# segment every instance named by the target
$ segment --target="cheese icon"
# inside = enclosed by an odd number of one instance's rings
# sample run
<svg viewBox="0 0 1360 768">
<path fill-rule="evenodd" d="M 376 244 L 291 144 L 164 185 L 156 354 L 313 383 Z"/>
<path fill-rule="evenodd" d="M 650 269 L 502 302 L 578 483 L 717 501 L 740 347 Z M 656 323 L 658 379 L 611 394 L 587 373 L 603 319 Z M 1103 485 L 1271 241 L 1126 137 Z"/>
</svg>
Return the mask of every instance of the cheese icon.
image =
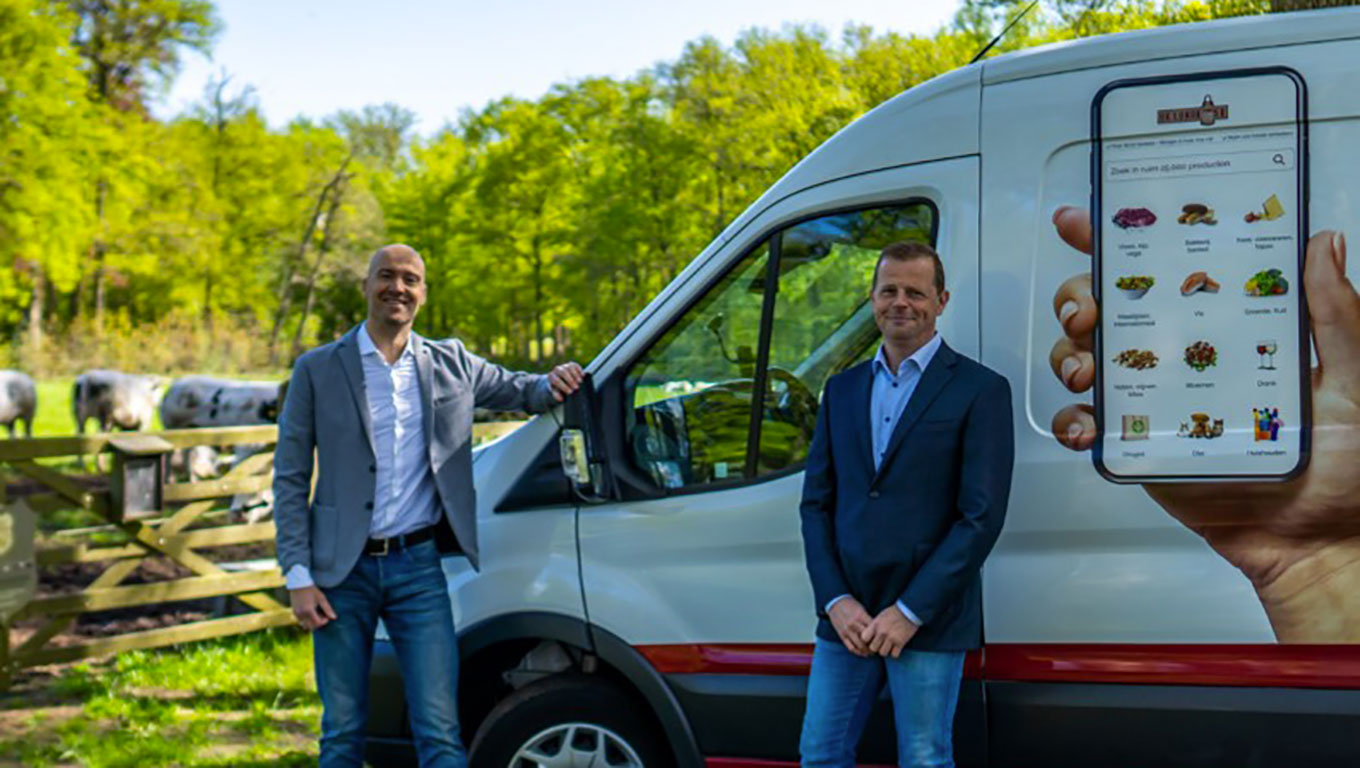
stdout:
<svg viewBox="0 0 1360 768">
<path fill-rule="evenodd" d="M 1281 204 L 1276 195 L 1271 195 L 1269 199 L 1264 202 L 1264 214 L 1263 218 L 1267 220 L 1274 220 L 1283 216 L 1285 212 Z"/>
</svg>

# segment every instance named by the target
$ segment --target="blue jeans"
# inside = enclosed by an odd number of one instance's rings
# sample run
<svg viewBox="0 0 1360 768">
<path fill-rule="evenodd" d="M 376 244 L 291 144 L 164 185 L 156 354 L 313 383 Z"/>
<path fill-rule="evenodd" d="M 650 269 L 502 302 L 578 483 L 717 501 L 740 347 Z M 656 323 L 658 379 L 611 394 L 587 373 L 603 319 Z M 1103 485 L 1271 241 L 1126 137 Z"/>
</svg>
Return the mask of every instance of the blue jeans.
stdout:
<svg viewBox="0 0 1360 768">
<path fill-rule="evenodd" d="M 841 643 L 817 638 L 809 681 L 806 713 L 800 743 L 802 765 L 811 768 L 854 768 L 856 748 L 886 676 L 894 710 L 899 766 L 915 768 L 953 768 L 952 731 L 965 653 L 903 650 L 899 658 L 854 655 Z"/>
<path fill-rule="evenodd" d="M 323 706 L 320 766 L 362 767 L 368 705 L 368 686 L 375 629 L 381 617 L 398 655 L 416 750 L 422 768 L 467 768 L 467 757 L 460 738 L 456 707 L 458 653 L 450 601 L 439 552 L 432 540 L 381 557 L 362 555 L 353 570 L 338 586 L 322 589 L 337 617 L 314 633 L 314 654 L 318 689 Z"/>
</svg>

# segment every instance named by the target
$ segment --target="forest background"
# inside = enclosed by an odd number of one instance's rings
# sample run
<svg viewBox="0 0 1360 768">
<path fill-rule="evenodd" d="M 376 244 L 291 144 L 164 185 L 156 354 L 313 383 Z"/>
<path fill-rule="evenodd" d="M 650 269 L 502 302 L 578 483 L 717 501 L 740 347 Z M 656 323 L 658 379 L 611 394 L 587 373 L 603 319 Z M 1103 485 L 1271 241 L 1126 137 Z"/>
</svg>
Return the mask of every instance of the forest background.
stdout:
<svg viewBox="0 0 1360 768">
<path fill-rule="evenodd" d="M 964 0 L 951 23 L 929 36 L 905 36 L 852 25 L 835 34 L 813 26 L 746 30 L 730 46 L 712 38 L 694 39 L 679 56 L 625 78 L 588 78 L 557 84 L 538 99 L 501 98 L 426 136 L 414 132 L 415 114 L 392 102 L 274 126 L 265 121 L 249 86 L 223 72 L 194 105 L 171 119 L 154 118 L 148 104 L 172 82 L 187 52 L 210 52 L 222 28 L 211 0 L 0 0 L 0 340 L 0 367 L 16 367 L 43 379 L 101 366 L 148 373 L 279 373 L 302 351 L 339 335 L 362 319 L 365 309 L 359 287 L 368 254 L 384 242 L 405 241 L 425 255 L 430 299 L 416 330 L 431 337 L 460 336 L 476 351 L 511 366 L 539 369 L 566 357 L 586 362 L 767 186 L 843 126 L 897 93 L 971 61 L 1006 24 L 1017 22 L 988 55 L 1090 35 L 1271 11 L 1281 0 L 1044 0 L 1026 14 L 1023 0 Z"/>
</svg>

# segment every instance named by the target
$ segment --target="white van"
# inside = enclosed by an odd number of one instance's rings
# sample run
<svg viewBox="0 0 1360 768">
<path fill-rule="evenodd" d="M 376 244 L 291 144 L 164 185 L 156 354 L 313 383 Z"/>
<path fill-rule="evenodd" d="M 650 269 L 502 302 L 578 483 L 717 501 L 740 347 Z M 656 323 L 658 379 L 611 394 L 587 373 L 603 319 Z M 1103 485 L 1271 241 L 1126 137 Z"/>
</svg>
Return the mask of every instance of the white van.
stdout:
<svg viewBox="0 0 1360 768">
<path fill-rule="evenodd" d="M 1014 392 L 1017 463 L 1007 525 L 984 570 L 985 650 L 970 655 L 955 726 L 959 766 L 1360 766 L 1360 629 L 1360 548 L 1359 382 L 1344 351 L 1360 334 L 1360 299 L 1342 277 L 1307 286 L 1331 348 L 1310 351 L 1301 253 L 1306 236 L 1321 229 L 1360 233 L 1360 10 L 1332 10 L 1228 20 L 1077 41 L 985 60 L 912 89 L 873 110 L 810 154 L 739 217 L 589 365 L 595 391 L 482 449 L 476 456 L 482 572 L 455 556 L 445 561 L 460 640 L 460 716 L 475 766 L 583 765 L 745 768 L 795 762 L 815 619 L 799 530 L 800 473 L 825 380 L 876 351 L 867 285 L 879 247 L 904 238 L 933 243 L 943 257 L 952 298 L 939 326 L 950 346 L 1007 376 Z M 1077 344 L 1080 374 L 1049 358 L 1072 312 L 1054 297 L 1070 277 L 1092 271 L 1092 260 L 1058 237 L 1053 213 L 1067 205 L 1096 211 L 1096 292 L 1106 308 L 1094 354 Z M 397 660 L 381 635 L 372 674 L 369 756 L 380 765 L 411 755 Z M 896 761 L 886 698 L 860 748 L 863 764 Z M 586 438 L 586 458 L 570 462 L 587 482 L 569 482 L 564 471 L 563 426 Z M 1308 373 L 1318 359 L 1331 377 Z"/>
</svg>

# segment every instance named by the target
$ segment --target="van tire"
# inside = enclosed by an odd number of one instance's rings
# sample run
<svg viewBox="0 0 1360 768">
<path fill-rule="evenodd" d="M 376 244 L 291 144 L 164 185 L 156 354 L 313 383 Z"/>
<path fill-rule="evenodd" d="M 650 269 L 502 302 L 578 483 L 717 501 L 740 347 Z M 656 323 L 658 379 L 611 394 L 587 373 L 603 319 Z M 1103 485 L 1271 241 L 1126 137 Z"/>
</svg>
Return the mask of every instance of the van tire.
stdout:
<svg viewBox="0 0 1360 768">
<path fill-rule="evenodd" d="M 550 753 L 565 746 L 560 742 L 565 734 L 574 733 L 580 740 L 578 748 L 590 749 L 605 741 L 607 760 L 597 768 L 609 768 L 638 765 L 642 768 L 667 768 L 672 762 L 664 739 L 647 717 L 645 707 L 618 687 L 600 678 L 574 673 L 564 673 L 545 678 L 525 686 L 499 702 L 488 715 L 478 730 L 469 751 L 469 768 L 517 768 L 511 764 L 522 749 L 537 747 L 542 752 Z"/>
</svg>

